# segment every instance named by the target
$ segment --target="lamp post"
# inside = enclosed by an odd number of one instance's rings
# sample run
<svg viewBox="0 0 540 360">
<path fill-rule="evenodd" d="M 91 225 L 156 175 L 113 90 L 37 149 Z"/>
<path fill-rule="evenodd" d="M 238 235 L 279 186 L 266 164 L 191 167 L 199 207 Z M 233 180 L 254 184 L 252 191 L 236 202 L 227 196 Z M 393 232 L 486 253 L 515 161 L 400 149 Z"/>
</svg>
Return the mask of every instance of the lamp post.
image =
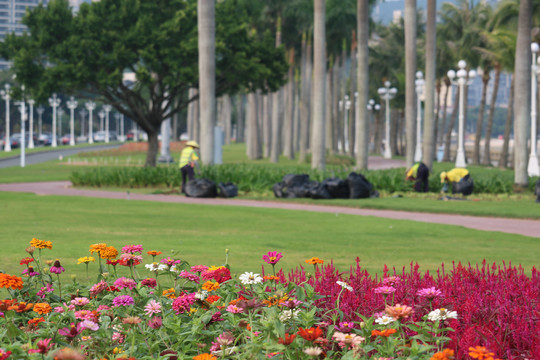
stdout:
<svg viewBox="0 0 540 360">
<path fill-rule="evenodd" d="M 57 98 L 57 97 L 56 93 L 53 93 L 52 97 L 48 99 L 50 105 L 53 109 L 52 126 L 52 141 L 51 146 L 53 147 L 57 147 L 56 123 L 57 108 L 60 104 L 61 103 L 61 99 Z"/>
<path fill-rule="evenodd" d="M 61 107 L 59 107 L 57 111 L 58 113 L 59 118 L 58 121 L 58 131 L 59 135 L 61 138 L 62 140 L 62 119 L 63 121 L 62 117 L 65 112 L 63 108 Z"/>
<path fill-rule="evenodd" d="M 344 113 L 344 140 L 342 146 L 342 152 L 346 152 L 348 148 L 348 110 L 350 109 L 351 103 L 351 102 L 348 95 L 345 95 L 345 96 L 344 100 L 340 100 L 339 103 L 339 107 Z"/>
<path fill-rule="evenodd" d="M 43 106 L 39 105 L 36 109 L 36 110 L 38 114 L 38 141 L 41 140 L 42 132 L 42 114 L 43 114 L 45 109 L 44 108 Z"/>
<path fill-rule="evenodd" d="M 384 86 L 378 89 L 378 94 L 380 95 L 381 99 L 385 100 L 386 115 L 385 132 L 385 146 L 384 153 L 383 157 L 387 159 L 392 159 L 392 153 L 390 143 L 390 106 L 389 102 L 396 96 L 397 92 L 397 88 L 390 88 L 391 83 L 389 81 L 385 81 Z"/>
<path fill-rule="evenodd" d="M 370 99 L 368 102 L 367 107 L 368 112 L 369 110 L 370 116 L 370 121 L 368 122 L 372 123 L 374 122 L 373 119 L 373 115 L 374 117 L 373 111 L 379 111 L 380 109 L 380 105 L 376 103 L 374 99 Z M 370 142 L 371 144 L 371 141 Z"/>
<path fill-rule="evenodd" d="M 102 106 L 105 111 L 105 143 L 109 143 L 109 114 L 112 109 L 112 106 L 107 104 Z"/>
<path fill-rule="evenodd" d="M 33 126 L 34 128 L 33 119 L 33 105 L 35 104 L 35 100 L 31 99 L 28 100 L 29 108 L 29 141 L 28 148 L 32 150 L 35 146 L 33 138 L 34 134 L 34 131 Z"/>
<path fill-rule="evenodd" d="M 70 137 L 69 144 L 70 146 L 74 146 L 75 144 L 74 129 L 74 111 L 77 107 L 78 103 L 74 98 L 72 95 L 69 100 L 65 103 L 70 110 Z"/>
<path fill-rule="evenodd" d="M 88 142 L 91 144 L 94 142 L 93 139 L 93 110 L 94 110 L 96 106 L 95 102 L 89 101 L 85 104 L 86 109 L 89 111 L 89 130 L 88 134 L 89 138 Z"/>
<path fill-rule="evenodd" d="M 88 113 L 88 112 L 85 108 L 81 108 L 83 109 L 79 110 L 79 114 L 81 118 L 81 127 L 80 125 L 81 133 L 81 138 L 85 137 L 84 136 L 84 128 L 85 118 Z"/>
<path fill-rule="evenodd" d="M 537 103 L 537 76 L 540 71 L 538 64 L 538 60 L 537 56 L 540 49 L 540 46 L 536 43 L 531 43 L 532 57 L 531 86 L 531 97 L 532 101 L 531 112 L 531 147 L 528 165 L 528 176 L 536 176 L 540 175 L 540 171 L 538 163 L 537 148 L 537 115 L 536 111 Z"/>
<path fill-rule="evenodd" d="M 420 70 L 416 73 L 415 88 L 417 96 L 417 123 L 416 142 L 416 146 L 415 150 L 414 161 L 417 162 L 421 161 L 422 157 L 422 143 L 421 120 L 422 119 L 421 112 L 422 114 L 421 97 L 424 92 L 424 83 L 423 74 Z"/>
<path fill-rule="evenodd" d="M 464 142 L 464 117 L 466 105 L 465 100 L 465 86 L 471 84 L 476 74 L 475 70 L 466 71 L 466 62 L 461 59 L 458 63 L 459 70 L 456 73 L 453 69 L 448 71 L 447 75 L 453 85 L 458 85 L 460 93 L 459 102 L 459 113 L 458 136 L 458 146 L 455 166 L 461 168 L 466 167 L 466 160 Z M 457 74 L 457 80 L 455 79 Z"/>
<path fill-rule="evenodd" d="M 21 85 L 22 98 L 20 102 L 21 124 L 21 144 L 20 161 L 20 165 L 21 167 L 25 167 L 25 146 L 26 148 L 25 139 L 25 130 L 26 112 L 24 96 L 25 86 Z"/>
<path fill-rule="evenodd" d="M 98 116 L 100 119 L 100 132 L 103 132 L 103 124 L 105 116 L 105 112 L 103 109 L 98 112 Z"/>
<path fill-rule="evenodd" d="M 4 89 L 0 91 L 0 93 L 2 97 L 6 102 L 6 125 L 5 138 L 4 149 L 6 152 L 10 152 L 11 150 L 10 131 L 10 101 L 11 97 L 10 90 L 10 86 L 9 84 L 5 84 Z"/>
</svg>

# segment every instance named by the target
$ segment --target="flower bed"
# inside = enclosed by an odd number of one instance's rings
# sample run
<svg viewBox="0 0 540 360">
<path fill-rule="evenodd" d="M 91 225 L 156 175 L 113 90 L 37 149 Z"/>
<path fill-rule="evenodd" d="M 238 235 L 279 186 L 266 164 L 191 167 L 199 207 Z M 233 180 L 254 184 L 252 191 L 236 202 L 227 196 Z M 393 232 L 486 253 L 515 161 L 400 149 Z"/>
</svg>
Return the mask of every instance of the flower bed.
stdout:
<svg viewBox="0 0 540 360">
<path fill-rule="evenodd" d="M 529 278 L 520 267 L 488 265 L 476 266 L 454 265 L 448 273 L 443 266 L 436 276 L 419 273 L 417 265 L 401 272 L 385 270 L 382 278 L 372 277 L 357 264 L 348 272 L 340 273 L 332 266 L 315 257 L 306 260 L 307 265 L 285 274 L 277 265 L 284 254 L 274 251 L 262 256 L 262 262 L 266 267 L 261 274 L 249 272 L 233 278 L 228 266 L 189 265 L 184 259 L 165 257 L 157 249 L 144 253 L 141 245 L 126 245 L 120 252 L 105 244 L 90 245 L 90 256 L 80 257 L 79 263 L 99 276 L 90 287 L 68 282 L 60 260 L 42 262 L 42 252 L 52 250 L 52 242 L 32 239 L 28 257 L 21 260 L 23 277 L 0 273 L 0 288 L 5 288 L 9 296 L 0 301 L 0 359 L 120 359 L 422 359 L 540 359 L 540 321 L 540 283 L 537 270 L 533 268 Z M 131 276 L 118 276 L 117 266 L 126 266 Z"/>
</svg>

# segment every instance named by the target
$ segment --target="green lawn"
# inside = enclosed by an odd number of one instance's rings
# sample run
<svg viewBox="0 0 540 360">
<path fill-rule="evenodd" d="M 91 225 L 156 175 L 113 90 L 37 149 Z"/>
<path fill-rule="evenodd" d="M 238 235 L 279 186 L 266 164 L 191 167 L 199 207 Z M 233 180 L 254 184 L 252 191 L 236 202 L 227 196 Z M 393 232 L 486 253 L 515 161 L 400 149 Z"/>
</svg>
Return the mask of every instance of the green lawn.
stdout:
<svg viewBox="0 0 540 360">
<path fill-rule="evenodd" d="M 67 270 L 67 274 L 75 274 L 85 282 L 85 265 L 76 265 L 77 258 L 88 255 L 89 244 L 105 242 L 118 248 L 128 244 L 142 244 L 146 250 L 161 250 L 163 254 L 181 258 L 192 264 L 222 264 L 225 259 L 225 249 L 229 249 L 229 260 L 233 273 L 261 270 L 263 253 L 273 250 L 283 252 L 284 257 L 278 266 L 289 269 L 302 265 L 305 259 L 316 256 L 328 262 L 332 261 L 342 270 L 347 270 L 359 256 L 362 265 L 371 272 L 380 272 L 385 264 L 400 269 L 414 261 L 420 264 L 420 269 L 433 271 L 444 262 L 448 269 L 452 261 L 478 263 L 485 259 L 489 262 L 502 260 L 522 265 L 529 273 L 532 266 L 538 266 L 539 240 L 523 236 L 471 230 L 462 227 L 366 217 L 268 209 L 157 203 L 121 200 L 96 199 L 79 197 L 44 196 L 0 192 L 0 200 L 3 205 L 1 240 L 3 250 L 0 256 L 0 270 L 18 275 L 22 269 L 18 264 L 33 237 L 53 241 L 53 250 L 43 250 L 44 259 L 60 259 Z M 96 264 L 91 264 L 91 271 L 96 272 Z M 141 266 L 140 275 L 148 272 Z M 150 262 L 150 257 L 145 255 L 146 263 Z"/>
</svg>

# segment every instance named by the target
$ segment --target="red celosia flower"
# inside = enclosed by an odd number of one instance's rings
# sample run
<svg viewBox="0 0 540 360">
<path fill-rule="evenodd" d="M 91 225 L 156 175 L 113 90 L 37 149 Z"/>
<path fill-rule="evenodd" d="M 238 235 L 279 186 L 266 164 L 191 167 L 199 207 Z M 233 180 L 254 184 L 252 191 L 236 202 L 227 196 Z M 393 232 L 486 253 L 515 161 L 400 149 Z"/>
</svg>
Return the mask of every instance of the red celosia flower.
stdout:
<svg viewBox="0 0 540 360">
<path fill-rule="evenodd" d="M 397 332 L 397 330 L 395 329 L 385 329 L 381 331 L 377 330 L 372 330 L 371 336 L 380 336 L 387 337 Z"/>
<path fill-rule="evenodd" d="M 283 338 L 280 337 L 278 340 L 278 343 L 281 344 L 286 345 L 290 345 L 294 340 L 296 338 L 296 334 L 291 334 L 285 333 L 285 337 Z"/>
<path fill-rule="evenodd" d="M 298 334 L 303 338 L 308 341 L 314 341 L 318 338 L 322 336 L 323 334 L 322 330 L 318 327 L 314 328 L 311 328 L 307 329 L 299 328 Z"/>
</svg>

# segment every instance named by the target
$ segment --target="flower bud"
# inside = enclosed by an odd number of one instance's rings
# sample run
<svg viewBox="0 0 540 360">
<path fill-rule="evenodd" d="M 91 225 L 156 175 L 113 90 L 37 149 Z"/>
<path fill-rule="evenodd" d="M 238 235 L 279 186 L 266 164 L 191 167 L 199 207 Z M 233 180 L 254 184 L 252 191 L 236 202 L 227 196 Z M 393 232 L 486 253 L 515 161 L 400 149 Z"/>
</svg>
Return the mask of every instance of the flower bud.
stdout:
<svg viewBox="0 0 540 360">
<path fill-rule="evenodd" d="M 33 246 L 29 246 L 31 247 L 28 247 L 24 250 L 29 254 L 33 254 L 35 250 L 35 247 Z"/>
</svg>

